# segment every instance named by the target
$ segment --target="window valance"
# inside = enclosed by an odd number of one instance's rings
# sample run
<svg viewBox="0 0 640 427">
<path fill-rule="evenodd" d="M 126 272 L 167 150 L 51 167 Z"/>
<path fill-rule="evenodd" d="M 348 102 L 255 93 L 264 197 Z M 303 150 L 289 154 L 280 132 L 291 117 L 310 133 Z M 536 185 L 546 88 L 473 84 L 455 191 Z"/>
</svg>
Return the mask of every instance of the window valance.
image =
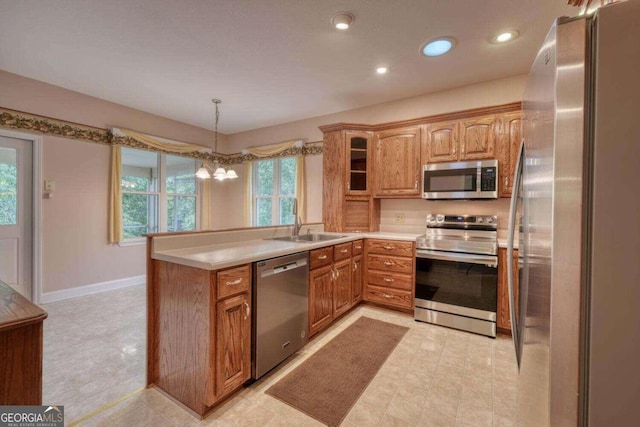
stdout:
<svg viewBox="0 0 640 427">
<path fill-rule="evenodd" d="M 130 138 L 143 145 L 141 148 L 145 148 L 165 151 L 180 154 L 195 153 L 199 152 L 204 153 L 209 153 L 213 150 L 207 147 L 199 145 L 186 143 L 167 139 L 142 133 L 128 129 L 120 128 L 113 128 L 112 132 L 115 142 L 117 142 L 116 138 Z"/>
<path fill-rule="evenodd" d="M 301 140 L 293 140 L 276 144 L 246 148 L 247 149 L 242 150 L 242 154 L 246 155 L 250 154 L 256 157 L 268 157 L 277 155 L 291 149 L 296 148 L 300 149 L 304 146 L 304 142 Z"/>
</svg>

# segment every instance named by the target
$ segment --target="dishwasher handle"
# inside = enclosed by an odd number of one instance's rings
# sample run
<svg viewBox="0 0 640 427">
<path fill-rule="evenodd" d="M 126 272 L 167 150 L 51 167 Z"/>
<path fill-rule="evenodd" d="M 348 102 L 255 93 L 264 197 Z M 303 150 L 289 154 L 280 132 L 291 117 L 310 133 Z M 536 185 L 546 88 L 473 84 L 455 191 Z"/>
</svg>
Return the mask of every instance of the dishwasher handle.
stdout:
<svg viewBox="0 0 640 427">
<path fill-rule="evenodd" d="M 262 278 L 271 276 L 305 267 L 307 266 L 307 258 L 301 258 L 292 262 L 288 262 L 274 267 L 265 269 L 260 271 L 260 276 Z"/>
</svg>

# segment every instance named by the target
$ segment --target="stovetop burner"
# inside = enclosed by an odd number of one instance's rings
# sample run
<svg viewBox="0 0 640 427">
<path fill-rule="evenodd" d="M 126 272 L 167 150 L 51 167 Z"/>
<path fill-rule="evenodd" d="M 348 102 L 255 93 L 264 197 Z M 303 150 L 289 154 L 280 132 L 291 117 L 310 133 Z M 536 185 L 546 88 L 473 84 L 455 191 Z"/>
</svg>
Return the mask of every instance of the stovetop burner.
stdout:
<svg viewBox="0 0 640 427">
<path fill-rule="evenodd" d="M 458 215 L 428 214 L 426 224 L 426 234 L 417 239 L 417 249 L 477 254 L 497 255 L 497 216 L 479 215 Z"/>
</svg>

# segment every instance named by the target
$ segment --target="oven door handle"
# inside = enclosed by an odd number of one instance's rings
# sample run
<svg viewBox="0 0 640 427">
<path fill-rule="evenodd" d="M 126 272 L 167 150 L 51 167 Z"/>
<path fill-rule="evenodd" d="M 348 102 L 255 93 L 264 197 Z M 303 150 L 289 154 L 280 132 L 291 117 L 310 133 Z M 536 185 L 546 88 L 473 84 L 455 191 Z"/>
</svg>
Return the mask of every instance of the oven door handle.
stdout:
<svg viewBox="0 0 640 427">
<path fill-rule="evenodd" d="M 444 252 L 419 249 L 416 252 L 416 258 L 424 258 L 466 263 L 481 264 L 491 267 L 497 268 L 497 256 L 473 254 L 460 253 Z"/>
</svg>

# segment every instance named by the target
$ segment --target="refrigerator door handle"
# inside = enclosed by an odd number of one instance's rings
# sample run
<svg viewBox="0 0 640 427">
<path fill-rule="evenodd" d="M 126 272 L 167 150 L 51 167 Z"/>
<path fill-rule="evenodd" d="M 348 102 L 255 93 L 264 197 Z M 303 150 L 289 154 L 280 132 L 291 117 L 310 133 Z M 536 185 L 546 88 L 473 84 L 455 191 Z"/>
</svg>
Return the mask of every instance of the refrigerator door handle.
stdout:
<svg viewBox="0 0 640 427">
<path fill-rule="evenodd" d="M 522 179 L 523 167 L 523 163 L 525 159 L 525 145 L 523 139 L 520 145 L 517 164 L 514 175 L 510 206 L 507 251 L 507 273 L 508 289 L 510 308 L 510 316 L 512 332 L 512 336 L 518 368 L 520 370 L 521 354 L 521 343 L 523 330 L 517 322 L 519 317 L 516 314 L 515 283 L 515 274 L 513 266 L 514 244 L 514 238 L 516 231 L 516 220 L 518 200 L 518 193 Z"/>
</svg>

